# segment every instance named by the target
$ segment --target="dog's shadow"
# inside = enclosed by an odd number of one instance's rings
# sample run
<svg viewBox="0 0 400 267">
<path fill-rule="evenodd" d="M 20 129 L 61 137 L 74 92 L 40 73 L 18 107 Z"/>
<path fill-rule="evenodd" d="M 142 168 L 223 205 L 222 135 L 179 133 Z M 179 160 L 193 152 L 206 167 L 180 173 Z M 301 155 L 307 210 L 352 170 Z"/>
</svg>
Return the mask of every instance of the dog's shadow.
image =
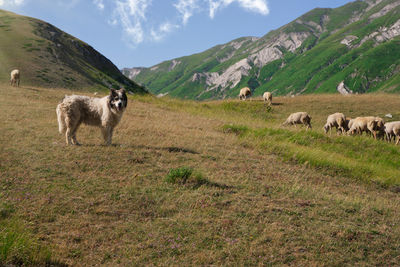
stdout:
<svg viewBox="0 0 400 267">
<path fill-rule="evenodd" d="M 115 147 L 119 147 L 128 148 L 139 149 L 158 150 L 162 150 L 167 151 L 171 153 L 181 153 L 196 154 L 200 154 L 200 153 L 194 150 L 182 147 L 171 146 L 165 147 L 150 146 L 144 145 L 137 145 L 117 144 L 117 143 L 110 146 Z M 91 145 L 86 145 L 89 146 L 96 146 L 93 144 L 89 144 Z M 100 145 L 103 146 L 107 146 L 105 145 Z"/>
</svg>

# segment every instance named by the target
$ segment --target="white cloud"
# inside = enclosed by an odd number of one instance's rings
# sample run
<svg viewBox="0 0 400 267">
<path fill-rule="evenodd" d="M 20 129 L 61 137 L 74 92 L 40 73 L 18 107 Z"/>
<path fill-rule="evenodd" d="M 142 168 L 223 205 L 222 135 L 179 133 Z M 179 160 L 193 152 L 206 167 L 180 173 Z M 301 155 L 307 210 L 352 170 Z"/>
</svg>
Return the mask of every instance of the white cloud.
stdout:
<svg viewBox="0 0 400 267">
<path fill-rule="evenodd" d="M 186 25 L 190 17 L 192 17 L 195 11 L 199 8 L 198 4 L 198 0 L 179 0 L 178 3 L 174 4 L 174 6 L 180 14 L 181 16 L 182 22 L 185 26 Z"/>
<path fill-rule="evenodd" d="M 144 35 L 143 24 L 146 20 L 146 12 L 148 7 L 151 3 L 151 0 L 126 0 L 122 1 L 116 1 L 116 7 L 114 11 L 114 16 L 112 20 L 111 19 L 111 24 L 120 24 L 122 27 L 128 41 L 128 42 L 134 46 L 143 42 L 145 37 Z"/>
<path fill-rule="evenodd" d="M 210 18 L 214 18 L 219 10 L 227 7 L 232 4 L 236 3 L 240 8 L 263 15 L 269 14 L 267 0 L 175 0 L 170 4 L 177 12 L 164 19 L 163 23 L 158 22 L 156 16 L 149 16 L 153 4 L 153 0 L 92 0 L 92 3 L 101 10 L 105 10 L 105 3 L 109 6 L 113 6 L 112 15 L 108 20 L 108 23 L 113 26 L 119 25 L 122 29 L 125 40 L 134 47 L 146 41 L 160 41 L 173 32 L 185 26 L 189 22 L 190 18 L 197 14 L 207 12 Z M 21 0 L 13 0 L 16 1 L 23 1 Z"/>
<path fill-rule="evenodd" d="M 151 29 L 151 36 L 152 40 L 157 41 L 159 41 L 163 39 L 168 34 L 172 32 L 176 29 L 180 27 L 179 25 L 173 24 L 169 22 L 165 22 L 159 26 L 157 30 Z"/>
<path fill-rule="evenodd" d="M 54 4 L 55 1 L 62 9 L 66 9 L 68 10 L 76 7 L 80 2 L 80 0 L 62 0 L 52 1 L 46 0 L 43 2 L 49 2 L 50 4 Z"/>
<path fill-rule="evenodd" d="M 103 0 L 93 0 L 93 2 L 97 7 L 98 9 L 103 10 L 104 10 L 105 7 L 104 4 Z"/>
<path fill-rule="evenodd" d="M 23 4 L 24 4 L 24 0 L 0 0 L 0 6 L 19 6 Z"/>
<path fill-rule="evenodd" d="M 221 9 L 230 5 L 231 4 L 236 2 L 241 7 L 249 11 L 255 12 L 264 15 L 268 15 L 269 13 L 269 9 L 266 0 L 209 0 L 209 17 L 214 18 L 218 9 Z"/>
</svg>

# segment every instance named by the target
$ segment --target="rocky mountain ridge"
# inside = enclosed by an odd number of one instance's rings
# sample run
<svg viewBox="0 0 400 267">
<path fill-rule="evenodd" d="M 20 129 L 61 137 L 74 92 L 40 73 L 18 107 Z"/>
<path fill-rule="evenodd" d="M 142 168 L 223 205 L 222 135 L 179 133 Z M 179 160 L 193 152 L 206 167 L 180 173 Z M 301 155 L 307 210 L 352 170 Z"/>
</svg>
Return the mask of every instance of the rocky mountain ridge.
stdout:
<svg viewBox="0 0 400 267">
<path fill-rule="evenodd" d="M 399 41 L 400 29 L 400 0 L 366 0 L 353 2 L 335 9 L 319 8 L 311 11 L 288 24 L 260 38 L 254 37 L 239 38 L 226 44 L 217 46 L 201 53 L 164 62 L 150 68 L 140 68 L 124 69 L 122 73 L 148 87 L 150 91 L 184 98 L 201 99 L 234 97 L 243 86 L 249 86 L 257 94 L 261 95 L 264 90 L 273 91 L 277 94 L 292 94 L 341 91 L 335 89 L 342 83 L 349 90 L 345 92 L 358 92 L 362 93 L 383 88 L 387 91 L 398 91 L 398 57 L 392 58 L 393 62 L 386 62 L 389 58 L 385 56 L 385 67 L 374 71 L 381 72 L 377 77 L 368 77 L 368 73 L 360 73 L 360 69 L 354 63 L 365 65 L 369 59 L 362 60 L 364 54 L 373 53 L 370 59 L 379 60 L 376 52 L 394 47 L 395 56 L 400 52 L 396 47 Z M 284 79 L 289 80 L 305 70 L 309 70 L 299 80 L 289 84 Z M 390 75 L 381 73 L 390 65 L 393 70 Z M 325 80 L 321 80 L 321 76 L 325 76 Z M 301 59 L 308 56 L 309 60 Z M 317 64 L 317 68 L 310 64 Z M 383 85 L 382 81 L 389 81 Z M 330 70 L 330 75 L 325 74 Z"/>
</svg>

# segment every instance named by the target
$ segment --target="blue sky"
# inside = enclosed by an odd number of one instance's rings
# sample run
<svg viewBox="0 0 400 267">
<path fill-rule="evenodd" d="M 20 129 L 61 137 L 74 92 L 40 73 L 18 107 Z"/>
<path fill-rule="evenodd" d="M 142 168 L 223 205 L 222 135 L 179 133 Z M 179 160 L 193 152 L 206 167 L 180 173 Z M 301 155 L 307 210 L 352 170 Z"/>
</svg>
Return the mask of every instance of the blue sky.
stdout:
<svg viewBox="0 0 400 267">
<path fill-rule="evenodd" d="M 127 67 L 150 67 L 163 61 L 204 51 L 216 45 L 225 43 L 237 38 L 245 36 L 254 36 L 261 37 L 270 31 L 278 28 L 316 7 L 338 7 L 352 1 L 346 0 L 0 0 L 0 8 L 44 20 L 52 24 L 89 44 L 108 58 L 120 68 Z"/>
</svg>

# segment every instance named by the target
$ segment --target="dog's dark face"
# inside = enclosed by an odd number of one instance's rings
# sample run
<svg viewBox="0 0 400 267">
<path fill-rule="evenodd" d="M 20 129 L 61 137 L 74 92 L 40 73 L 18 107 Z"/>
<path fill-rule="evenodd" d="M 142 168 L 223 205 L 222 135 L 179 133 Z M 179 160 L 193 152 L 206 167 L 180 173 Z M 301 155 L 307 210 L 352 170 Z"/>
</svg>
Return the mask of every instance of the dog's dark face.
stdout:
<svg viewBox="0 0 400 267">
<path fill-rule="evenodd" d="M 111 89 L 110 94 L 110 104 L 111 108 L 118 112 L 123 112 L 127 106 L 127 97 L 126 93 L 124 89 L 117 90 L 113 89 Z"/>
</svg>

